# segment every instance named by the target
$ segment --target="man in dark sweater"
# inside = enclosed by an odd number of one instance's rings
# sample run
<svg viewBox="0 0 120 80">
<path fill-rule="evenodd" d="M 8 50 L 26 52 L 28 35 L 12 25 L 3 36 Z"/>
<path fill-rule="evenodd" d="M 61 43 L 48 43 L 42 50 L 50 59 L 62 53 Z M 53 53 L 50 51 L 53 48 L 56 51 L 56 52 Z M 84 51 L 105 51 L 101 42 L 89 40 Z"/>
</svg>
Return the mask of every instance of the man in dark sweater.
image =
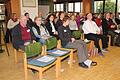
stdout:
<svg viewBox="0 0 120 80">
<path fill-rule="evenodd" d="M 93 61 L 88 59 L 88 53 L 87 49 L 86 44 L 84 41 L 80 40 L 74 40 L 76 39 L 71 36 L 71 32 L 68 25 L 69 25 L 69 17 L 65 17 L 64 19 L 63 17 L 63 25 L 59 26 L 58 29 L 58 35 L 62 43 L 62 46 L 66 48 L 76 48 L 78 51 L 78 56 L 79 66 L 85 68 L 89 68 L 91 66 L 96 66 L 97 64 L 98 63 L 94 62 Z"/>
<path fill-rule="evenodd" d="M 24 51 L 25 50 L 25 46 L 35 41 L 35 37 L 33 33 L 31 28 L 28 26 L 27 25 L 27 18 L 25 16 L 21 16 L 20 21 L 20 23 L 15 26 L 12 30 L 12 40 L 13 38 L 12 42 L 13 46 L 17 51 L 19 48 L 22 49 Z"/>
</svg>

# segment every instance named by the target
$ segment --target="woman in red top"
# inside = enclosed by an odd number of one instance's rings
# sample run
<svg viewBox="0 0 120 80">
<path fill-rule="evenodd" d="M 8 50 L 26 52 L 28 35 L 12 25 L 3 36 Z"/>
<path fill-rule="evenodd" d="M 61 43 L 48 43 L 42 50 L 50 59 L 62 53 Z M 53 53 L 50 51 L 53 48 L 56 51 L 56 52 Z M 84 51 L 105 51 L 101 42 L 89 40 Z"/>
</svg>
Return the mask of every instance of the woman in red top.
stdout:
<svg viewBox="0 0 120 80">
<path fill-rule="evenodd" d="M 102 22 L 101 15 L 100 13 L 96 19 L 96 21 L 95 21 L 97 25 L 100 29 L 100 34 L 102 34 Z"/>
</svg>

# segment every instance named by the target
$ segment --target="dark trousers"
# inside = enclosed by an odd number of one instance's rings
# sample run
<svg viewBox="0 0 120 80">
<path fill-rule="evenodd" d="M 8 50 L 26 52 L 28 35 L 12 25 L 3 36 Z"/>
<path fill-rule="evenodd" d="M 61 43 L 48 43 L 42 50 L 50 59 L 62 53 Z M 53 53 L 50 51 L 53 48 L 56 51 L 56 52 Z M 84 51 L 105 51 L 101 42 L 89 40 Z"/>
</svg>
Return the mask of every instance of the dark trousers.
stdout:
<svg viewBox="0 0 120 80">
<path fill-rule="evenodd" d="M 99 39 L 103 40 L 102 41 L 102 48 L 104 49 L 108 47 L 108 41 L 107 36 L 103 35 L 99 35 L 90 33 L 85 35 L 88 40 L 93 40 L 96 48 L 98 48 L 98 52 L 102 52 L 101 51 L 99 43 Z"/>
<path fill-rule="evenodd" d="M 113 46 L 114 44 L 114 38 L 116 34 L 114 31 L 110 30 L 108 31 L 108 35 L 112 36 L 111 37 L 111 41 L 110 45 Z"/>
<path fill-rule="evenodd" d="M 12 43 L 12 35 L 11 34 L 12 30 L 7 29 L 5 36 L 5 39 L 4 39 L 6 43 L 9 43 L 11 41 Z"/>
</svg>

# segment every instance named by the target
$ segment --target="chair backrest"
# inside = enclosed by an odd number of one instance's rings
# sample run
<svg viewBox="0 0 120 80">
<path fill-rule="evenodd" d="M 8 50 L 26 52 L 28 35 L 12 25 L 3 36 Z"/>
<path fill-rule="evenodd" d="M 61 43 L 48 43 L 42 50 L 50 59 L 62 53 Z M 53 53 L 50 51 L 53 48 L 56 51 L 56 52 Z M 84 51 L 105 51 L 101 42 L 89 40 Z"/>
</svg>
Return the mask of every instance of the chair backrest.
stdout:
<svg viewBox="0 0 120 80">
<path fill-rule="evenodd" d="M 42 51 L 42 45 L 38 42 L 34 42 L 36 43 L 29 44 L 29 45 L 25 47 L 25 51 L 27 58 L 29 58 L 39 55 Z"/>
<path fill-rule="evenodd" d="M 53 49 L 57 47 L 57 38 L 55 37 L 50 37 L 52 38 L 48 38 L 46 41 L 47 50 L 49 50 Z"/>
<path fill-rule="evenodd" d="M 81 37 L 81 31 L 77 30 L 75 31 L 73 31 L 72 34 L 75 39 L 80 39 Z"/>
</svg>

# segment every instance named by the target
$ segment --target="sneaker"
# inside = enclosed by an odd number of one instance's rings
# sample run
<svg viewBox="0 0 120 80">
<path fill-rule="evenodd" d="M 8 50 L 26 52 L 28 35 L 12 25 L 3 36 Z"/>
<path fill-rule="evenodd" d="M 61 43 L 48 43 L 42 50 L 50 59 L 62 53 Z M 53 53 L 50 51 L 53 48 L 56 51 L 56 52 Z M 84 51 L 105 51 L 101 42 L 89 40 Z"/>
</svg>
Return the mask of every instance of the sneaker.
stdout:
<svg viewBox="0 0 120 80">
<path fill-rule="evenodd" d="M 102 52 L 108 52 L 108 49 L 102 49 Z"/>
<path fill-rule="evenodd" d="M 88 68 L 88 66 L 83 62 L 78 64 L 80 65 L 79 66 L 83 68 Z"/>
<path fill-rule="evenodd" d="M 84 40 L 85 43 L 89 43 L 91 41 L 87 39 Z"/>
<path fill-rule="evenodd" d="M 98 53 L 98 54 L 103 57 L 104 57 L 103 53 L 101 52 Z"/>
<path fill-rule="evenodd" d="M 97 62 L 92 61 L 91 66 L 96 66 L 97 64 Z"/>
</svg>

